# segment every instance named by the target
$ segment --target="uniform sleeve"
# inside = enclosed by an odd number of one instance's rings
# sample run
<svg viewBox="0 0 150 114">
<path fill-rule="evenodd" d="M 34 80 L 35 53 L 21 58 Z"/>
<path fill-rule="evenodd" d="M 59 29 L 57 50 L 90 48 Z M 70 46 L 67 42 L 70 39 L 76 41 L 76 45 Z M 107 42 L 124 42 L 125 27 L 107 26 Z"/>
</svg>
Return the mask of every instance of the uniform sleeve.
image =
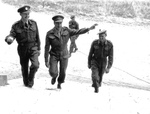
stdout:
<svg viewBox="0 0 150 114">
<path fill-rule="evenodd" d="M 70 20 L 69 22 L 69 28 L 73 27 L 72 26 L 72 22 Z"/>
<path fill-rule="evenodd" d="M 13 37 L 15 40 L 16 38 L 16 36 L 15 25 L 12 25 L 10 32 L 10 34 L 9 35 Z"/>
<path fill-rule="evenodd" d="M 76 23 L 77 25 L 76 29 L 79 30 L 79 25 L 80 24 Z"/>
<path fill-rule="evenodd" d="M 45 55 L 44 53 L 45 62 L 48 62 L 49 54 L 50 47 L 50 43 L 49 38 L 47 33 L 45 41 Z"/>
<path fill-rule="evenodd" d="M 72 29 L 68 30 L 70 31 L 70 36 L 79 35 L 83 34 L 89 31 L 89 28 L 83 28 L 78 30 Z"/>
<path fill-rule="evenodd" d="M 91 61 L 93 54 L 94 49 L 93 46 L 94 41 L 91 45 L 91 46 L 88 57 L 88 65 L 91 66 Z"/>
<path fill-rule="evenodd" d="M 38 27 L 36 22 L 36 29 L 37 27 L 36 36 L 36 41 L 38 45 L 38 50 L 41 50 L 41 43 L 39 35 L 39 32 Z"/>
<path fill-rule="evenodd" d="M 12 36 L 13 40 L 17 39 L 16 38 L 15 25 L 16 24 L 12 25 L 9 35 L 8 34 L 5 38 L 5 42 L 7 42 L 8 36 Z"/>
<path fill-rule="evenodd" d="M 107 67 L 109 70 L 112 66 L 113 62 L 113 45 L 112 45 L 110 50 L 109 51 L 108 61 L 108 65 Z"/>
</svg>

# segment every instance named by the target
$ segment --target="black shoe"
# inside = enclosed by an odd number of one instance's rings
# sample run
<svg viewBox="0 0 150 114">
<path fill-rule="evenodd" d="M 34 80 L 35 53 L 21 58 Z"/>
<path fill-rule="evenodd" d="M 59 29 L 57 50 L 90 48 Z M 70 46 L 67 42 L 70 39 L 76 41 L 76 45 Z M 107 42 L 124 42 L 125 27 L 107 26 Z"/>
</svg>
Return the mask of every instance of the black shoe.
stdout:
<svg viewBox="0 0 150 114">
<path fill-rule="evenodd" d="M 100 87 L 103 85 L 100 83 L 99 86 Z"/>
<path fill-rule="evenodd" d="M 24 83 L 24 86 L 27 87 L 28 87 L 28 84 Z"/>
<path fill-rule="evenodd" d="M 62 84 L 58 83 L 57 88 L 60 89 L 61 89 L 61 85 Z"/>
<path fill-rule="evenodd" d="M 56 81 L 56 76 L 55 78 L 53 77 L 51 81 L 51 84 L 54 85 Z"/>
<path fill-rule="evenodd" d="M 98 93 L 99 92 L 99 88 L 97 87 L 95 87 L 95 91 L 93 92 Z"/>
<path fill-rule="evenodd" d="M 24 86 L 28 87 L 26 86 L 28 86 L 28 81 L 27 80 L 23 80 Z"/>
<path fill-rule="evenodd" d="M 33 85 L 32 84 L 28 84 L 28 86 L 26 87 L 32 88 Z"/>
<path fill-rule="evenodd" d="M 34 82 L 32 81 L 28 83 L 28 87 L 31 88 L 32 88 L 32 87 L 34 84 Z"/>
</svg>

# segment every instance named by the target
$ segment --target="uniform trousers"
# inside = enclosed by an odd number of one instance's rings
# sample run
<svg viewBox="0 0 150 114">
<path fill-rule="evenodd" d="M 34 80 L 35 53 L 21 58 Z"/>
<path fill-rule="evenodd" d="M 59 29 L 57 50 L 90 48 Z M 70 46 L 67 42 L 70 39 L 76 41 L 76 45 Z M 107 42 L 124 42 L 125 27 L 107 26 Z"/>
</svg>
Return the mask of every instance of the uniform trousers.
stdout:
<svg viewBox="0 0 150 114">
<path fill-rule="evenodd" d="M 68 64 L 68 58 L 57 57 L 53 55 L 50 55 L 49 65 L 50 63 L 49 74 L 52 76 L 50 77 L 57 78 L 58 76 L 58 80 L 57 80 L 59 84 L 64 83 L 64 82 L 66 75 L 66 71 Z"/>
<path fill-rule="evenodd" d="M 74 49 L 78 49 L 77 48 L 76 42 L 75 42 L 78 37 L 78 35 L 75 35 L 71 37 L 71 38 L 70 51 L 69 49 L 70 53 L 74 52 Z"/>
<path fill-rule="evenodd" d="M 34 78 L 35 74 L 37 71 L 39 67 L 39 61 L 38 59 L 39 53 L 37 49 L 38 49 L 37 46 L 32 46 L 34 47 L 30 46 L 20 46 L 19 44 L 18 48 L 18 52 L 20 59 L 21 68 L 23 79 L 24 84 L 27 85 L 30 83 L 34 84 L 32 83 L 34 83 Z M 29 66 L 29 60 L 31 63 L 30 69 Z"/>
<path fill-rule="evenodd" d="M 93 86 L 97 88 L 101 86 L 102 81 L 104 73 L 106 66 L 106 62 L 103 62 L 103 61 L 100 63 L 96 62 L 98 61 L 92 60 L 91 64 L 92 76 L 91 74 L 92 78 Z"/>
</svg>

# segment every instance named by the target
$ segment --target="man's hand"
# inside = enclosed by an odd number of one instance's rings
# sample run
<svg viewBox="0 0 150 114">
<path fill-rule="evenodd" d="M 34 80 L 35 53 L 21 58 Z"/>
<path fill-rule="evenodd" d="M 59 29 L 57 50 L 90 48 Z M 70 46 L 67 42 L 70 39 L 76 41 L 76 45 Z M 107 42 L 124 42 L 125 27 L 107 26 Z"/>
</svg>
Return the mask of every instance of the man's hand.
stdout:
<svg viewBox="0 0 150 114">
<path fill-rule="evenodd" d="M 40 56 L 41 52 L 42 51 L 38 50 L 38 56 Z"/>
<path fill-rule="evenodd" d="M 6 36 L 5 40 L 9 45 L 13 42 L 14 38 L 11 36 Z"/>
<path fill-rule="evenodd" d="M 91 69 L 91 65 L 88 64 L 88 68 Z"/>
<path fill-rule="evenodd" d="M 95 29 L 96 26 L 98 26 L 98 24 L 95 24 L 93 25 L 88 29 L 91 30 Z"/>
<path fill-rule="evenodd" d="M 105 73 L 109 73 L 109 70 L 111 69 L 106 68 L 105 71 Z"/>
<path fill-rule="evenodd" d="M 48 68 L 50 68 L 49 62 L 45 62 L 45 66 Z"/>
</svg>

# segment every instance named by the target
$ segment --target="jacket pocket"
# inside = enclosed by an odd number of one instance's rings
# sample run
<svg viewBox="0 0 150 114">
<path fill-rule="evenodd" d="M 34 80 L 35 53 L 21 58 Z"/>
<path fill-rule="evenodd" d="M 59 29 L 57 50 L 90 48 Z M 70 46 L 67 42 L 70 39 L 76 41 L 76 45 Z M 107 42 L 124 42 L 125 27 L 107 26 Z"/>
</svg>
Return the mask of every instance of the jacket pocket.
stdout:
<svg viewBox="0 0 150 114">
<path fill-rule="evenodd" d="M 30 49 L 34 51 L 37 50 L 39 49 L 37 48 L 39 47 L 35 46 Z"/>
<path fill-rule="evenodd" d="M 55 39 L 55 36 L 51 35 L 48 37 L 51 39 Z"/>
<path fill-rule="evenodd" d="M 36 40 L 36 36 L 37 32 L 36 26 L 31 26 L 29 30 L 30 38 L 34 40 L 35 41 Z"/>
</svg>

